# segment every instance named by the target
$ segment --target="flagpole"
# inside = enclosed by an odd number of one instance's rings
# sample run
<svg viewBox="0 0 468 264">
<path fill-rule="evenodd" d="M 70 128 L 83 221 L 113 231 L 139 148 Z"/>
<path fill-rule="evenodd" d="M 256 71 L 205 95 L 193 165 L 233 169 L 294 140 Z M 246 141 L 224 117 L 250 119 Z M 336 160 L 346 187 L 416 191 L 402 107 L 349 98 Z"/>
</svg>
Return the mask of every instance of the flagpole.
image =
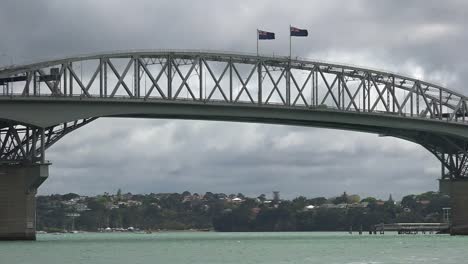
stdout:
<svg viewBox="0 0 468 264">
<path fill-rule="evenodd" d="M 291 44 L 292 40 L 291 33 L 291 26 L 290 24 L 289 29 L 290 33 L 289 31 L 290 36 L 289 49 L 290 52 L 289 53 L 290 61 L 291 59 Z"/>
<path fill-rule="evenodd" d="M 259 39 L 258 41 L 259 37 L 258 30 L 257 28 L 256 38 L 257 44 L 257 58 L 259 55 Z"/>
<path fill-rule="evenodd" d="M 290 74 L 291 68 L 291 44 L 292 40 L 291 33 L 291 24 L 289 27 L 290 42 L 289 40 L 289 59 L 287 75 L 286 84 L 286 104 L 289 105 L 290 103 L 290 85 L 291 79 L 290 81 L 291 72 Z"/>
</svg>

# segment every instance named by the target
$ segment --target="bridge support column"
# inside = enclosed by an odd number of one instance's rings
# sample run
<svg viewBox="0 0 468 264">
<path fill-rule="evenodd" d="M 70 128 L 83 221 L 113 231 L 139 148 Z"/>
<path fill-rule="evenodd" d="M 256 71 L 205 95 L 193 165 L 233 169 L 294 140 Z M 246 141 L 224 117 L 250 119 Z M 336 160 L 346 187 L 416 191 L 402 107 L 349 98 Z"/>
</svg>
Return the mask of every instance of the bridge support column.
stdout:
<svg viewBox="0 0 468 264">
<path fill-rule="evenodd" d="M 0 240 L 36 240 L 35 230 L 36 224 L 36 210 L 35 197 L 37 189 L 48 176 L 48 170 L 49 164 L 35 164 L 31 165 L 0 165 Z"/>
<path fill-rule="evenodd" d="M 443 179 L 439 181 L 440 193 L 446 194 L 450 196 L 451 206 L 451 222 L 450 235 L 468 235 L 468 179 Z"/>
</svg>

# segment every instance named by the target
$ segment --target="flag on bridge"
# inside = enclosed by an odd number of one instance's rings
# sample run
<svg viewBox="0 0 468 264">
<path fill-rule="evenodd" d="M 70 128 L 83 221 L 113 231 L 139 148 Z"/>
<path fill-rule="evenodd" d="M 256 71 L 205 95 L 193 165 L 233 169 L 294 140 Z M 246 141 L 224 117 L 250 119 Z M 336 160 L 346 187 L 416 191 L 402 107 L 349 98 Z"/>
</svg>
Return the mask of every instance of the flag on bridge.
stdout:
<svg viewBox="0 0 468 264">
<path fill-rule="evenodd" d="M 257 28 L 257 57 L 259 54 L 259 40 L 270 40 L 275 39 L 275 33 L 271 32 L 264 31 L 262 30 L 258 30 Z"/>
<path fill-rule="evenodd" d="M 289 56 L 291 60 L 292 50 L 292 37 L 306 37 L 308 36 L 308 32 L 306 29 L 302 29 L 295 27 L 294 27 L 290 25 L 290 40 L 289 45 L 290 43 L 289 52 Z"/>
<path fill-rule="evenodd" d="M 261 40 L 266 40 L 275 39 L 275 33 L 271 32 L 264 31 L 260 30 L 257 30 L 258 34 L 258 39 Z"/>
<path fill-rule="evenodd" d="M 307 37 L 308 35 L 308 31 L 305 29 L 301 29 L 294 27 L 290 26 L 290 36 L 301 37 Z"/>
</svg>

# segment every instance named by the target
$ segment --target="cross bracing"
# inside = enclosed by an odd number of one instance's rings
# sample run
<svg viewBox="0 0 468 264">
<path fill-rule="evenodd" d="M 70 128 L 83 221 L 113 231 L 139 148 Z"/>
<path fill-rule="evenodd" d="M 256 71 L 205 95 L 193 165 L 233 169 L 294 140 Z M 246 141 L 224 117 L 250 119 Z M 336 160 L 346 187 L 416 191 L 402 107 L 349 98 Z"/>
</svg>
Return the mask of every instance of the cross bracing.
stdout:
<svg viewBox="0 0 468 264">
<path fill-rule="evenodd" d="M 45 162 L 45 155 L 44 151 L 55 143 L 65 135 L 87 124 L 97 118 L 90 118 L 88 119 L 78 120 L 44 128 L 35 127 L 27 125 L 21 125 L 14 122 L 0 122 L 0 163 L 28 163 Z"/>
<path fill-rule="evenodd" d="M 310 112 L 325 111 L 338 113 L 373 114 L 385 117 L 398 117 L 402 120 L 427 121 L 437 125 L 456 126 L 460 132 L 456 135 L 448 133 L 414 129 L 396 129 L 392 127 L 383 128 L 378 126 L 367 128 L 357 124 L 346 124 L 350 129 L 391 135 L 407 139 L 423 145 L 441 161 L 445 169 L 443 177 L 463 177 L 467 175 L 466 159 L 468 131 L 467 97 L 435 84 L 397 74 L 351 66 L 282 57 L 270 57 L 225 53 L 178 51 L 136 51 L 73 57 L 0 69 L 1 98 L 12 100 L 43 100 L 52 98 L 72 103 L 98 100 L 103 103 L 117 100 L 146 103 L 181 103 L 206 106 L 219 105 L 244 107 L 251 106 L 258 110 L 270 108 Z M 6 114 L 2 117 L 9 125 L 1 129 L 3 146 L 0 161 L 34 160 L 31 144 L 29 137 L 16 135 L 21 131 L 30 131 L 43 129 L 46 134 L 69 122 L 80 120 L 85 123 L 105 114 L 91 114 L 59 119 L 43 123 L 30 119 L 19 119 Z M 344 124 L 332 124 L 330 120 L 327 126 L 340 128 Z M 173 114 L 165 116 L 177 118 L 183 116 Z M 241 117 L 231 116 L 232 120 L 242 120 Z M 261 122 L 259 117 L 248 122 Z M 73 129 L 61 131 L 62 136 Z M 12 109 L 11 101 L 7 109 Z"/>
</svg>

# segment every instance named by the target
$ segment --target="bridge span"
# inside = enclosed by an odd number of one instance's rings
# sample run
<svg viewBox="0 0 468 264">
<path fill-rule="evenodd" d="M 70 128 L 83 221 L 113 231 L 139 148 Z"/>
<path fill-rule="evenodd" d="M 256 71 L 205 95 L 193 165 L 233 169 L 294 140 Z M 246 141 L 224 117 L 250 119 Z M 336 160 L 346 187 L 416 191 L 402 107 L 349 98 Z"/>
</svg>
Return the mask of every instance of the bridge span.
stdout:
<svg viewBox="0 0 468 264">
<path fill-rule="evenodd" d="M 86 55 L 0 68 L 0 239 L 34 239 L 35 223 L 35 192 L 48 175 L 48 164 L 45 158 L 45 150 L 67 134 L 101 117 L 189 119 L 263 123 L 318 127 L 358 131 L 396 137 L 422 145 L 441 162 L 441 188 L 452 196 L 452 234 L 468 234 L 468 167 L 468 98 L 461 94 L 440 86 L 398 74 L 353 66 L 314 61 L 298 58 L 257 56 L 244 54 L 189 51 L 132 51 Z"/>
</svg>

